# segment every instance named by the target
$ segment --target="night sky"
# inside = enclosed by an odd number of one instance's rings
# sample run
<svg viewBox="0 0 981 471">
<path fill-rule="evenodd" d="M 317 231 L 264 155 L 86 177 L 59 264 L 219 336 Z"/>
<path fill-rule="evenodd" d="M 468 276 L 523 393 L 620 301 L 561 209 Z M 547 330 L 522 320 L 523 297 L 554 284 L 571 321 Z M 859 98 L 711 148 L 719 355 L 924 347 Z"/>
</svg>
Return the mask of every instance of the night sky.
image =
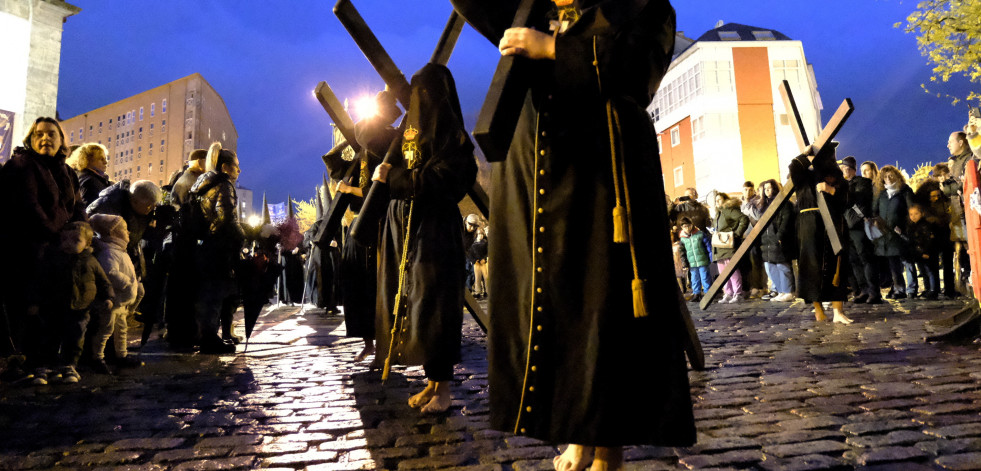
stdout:
<svg viewBox="0 0 981 471">
<path fill-rule="evenodd" d="M 284 201 L 288 192 L 298 199 L 310 199 L 325 170 L 319 156 L 331 147 L 329 118 L 311 93 L 316 84 L 324 79 L 342 99 L 372 95 L 384 85 L 331 11 L 335 0 L 278 2 L 169 0 L 165 2 L 119 2 L 103 0 L 69 0 L 83 10 L 64 24 L 58 111 L 66 119 L 199 71 L 224 99 L 239 134 L 238 152 L 242 165 L 241 184 L 256 191 L 256 200 L 265 190 L 271 202 Z M 839 135 L 839 158 L 849 154 L 884 165 L 898 163 L 911 172 L 921 163 L 945 161 L 947 136 L 966 122 L 967 105 L 951 105 L 952 98 L 926 94 L 920 84 L 929 84 L 930 67 L 917 49 L 914 37 L 893 26 L 915 8 L 916 0 L 827 0 L 822 2 L 702 0 L 675 1 L 679 29 L 691 38 L 697 38 L 720 20 L 776 30 L 803 42 L 805 54 L 814 67 L 826 122 L 844 98 L 851 98 L 857 109 Z M 354 0 L 355 4 L 407 78 L 427 61 L 451 10 L 449 1 Z M 454 74 L 468 126 L 472 128 L 499 56 L 497 48 L 466 26 L 449 65 Z M 965 79 L 935 87 L 942 94 L 964 98 L 971 87 Z M 736 191 L 742 185 L 741 179 L 721 191 Z"/>
</svg>

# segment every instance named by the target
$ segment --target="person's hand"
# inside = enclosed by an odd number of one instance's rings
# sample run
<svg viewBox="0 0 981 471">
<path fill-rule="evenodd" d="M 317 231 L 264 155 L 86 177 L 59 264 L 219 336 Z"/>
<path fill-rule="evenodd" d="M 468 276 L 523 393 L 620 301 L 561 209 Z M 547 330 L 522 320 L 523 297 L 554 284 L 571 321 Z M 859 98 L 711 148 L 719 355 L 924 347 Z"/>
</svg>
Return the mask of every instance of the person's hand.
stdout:
<svg viewBox="0 0 981 471">
<path fill-rule="evenodd" d="M 297 247 L 292 250 L 292 254 L 294 254 L 294 255 L 298 253 L 299 253 L 299 247 Z"/>
<path fill-rule="evenodd" d="M 555 59 L 555 38 L 549 35 L 530 28 L 519 27 L 517 28 L 510 28 L 506 30 L 499 44 L 499 49 L 503 56 L 519 55 L 533 59 Z"/>
<path fill-rule="evenodd" d="M 828 192 L 828 187 L 829 187 L 826 182 L 819 182 L 821 183 L 817 183 L 816 188 L 817 191 Z"/>
<path fill-rule="evenodd" d="M 924 254 L 923 253 L 922 258 L 927 259 L 929 259 L 929 255 L 928 254 Z"/>
<path fill-rule="evenodd" d="M 387 183 L 387 177 L 388 173 L 391 168 L 391 164 L 386 163 L 382 163 L 375 168 L 372 178 L 372 181 L 377 181 L 383 183 Z"/>
<path fill-rule="evenodd" d="M 349 185 L 343 181 L 340 181 L 337 186 L 336 192 L 346 193 L 352 193 L 353 187 Z"/>
<path fill-rule="evenodd" d="M 894 232 L 899 235 L 902 235 L 902 230 L 897 225 L 894 229 Z"/>
</svg>

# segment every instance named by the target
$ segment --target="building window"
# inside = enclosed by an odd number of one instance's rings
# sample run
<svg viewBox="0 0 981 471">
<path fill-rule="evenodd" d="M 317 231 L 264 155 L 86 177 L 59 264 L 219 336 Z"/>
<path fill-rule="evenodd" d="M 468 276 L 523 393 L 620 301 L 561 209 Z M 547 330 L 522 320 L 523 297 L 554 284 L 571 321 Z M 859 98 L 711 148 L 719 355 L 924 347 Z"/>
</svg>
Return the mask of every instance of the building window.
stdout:
<svg viewBox="0 0 981 471">
<path fill-rule="evenodd" d="M 662 148 L 663 150 L 662 137 L 659 133 L 657 136 L 657 142 L 658 148 L 659 154 Z"/>
<path fill-rule="evenodd" d="M 74 135 L 75 135 L 74 131 L 71 131 L 70 136 L 70 141 L 73 142 L 74 142 Z"/>
<path fill-rule="evenodd" d="M 681 142 L 680 137 L 680 131 L 679 127 L 675 127 L 670 130 L 670 135 L 672 147 L 678 146 Z"/>
<path fill-rule="evenodd" d="M 140 107 L 139 112 L 139 120 L 142 121 L 143 121 L 144 117 L 144 107 Z"/>
<path fill-rule="evenodd" d="M 163 140 L 161 140 L 160 147 L 159 149 L 162 153 L 164 150 L 164 145 L 165 141 Z"/>
<path fill-rule="evenodd" d="M 162 131 L 166 131 L 166 120 L 162 120 Z"/>
<path fill-rule="evenodd" d="M 84 141 L 84 136 L 83 138 L 84 133 L 83 132 L 83 128 L 80 128 L 79 131 L 79 141 Z"/>
<path fill-rule="evenodd" d="M 787 80 L 791 88 L 800 88 L 803 82 L 802 77 L 803 72 L 800 61 L 796 60 L 775 60 L 773 63 L 773 76 L 778 84 L 783 80 Z"/>
<path fill-rule="evenodd" d="M 756 40 L 765 41 L 770 40 L 768 41 L 776 40 L 776 39 L 772 31 L 753 31 L 752 34 Z"/>
<path fill-rule="evenodd" d="M 684 185 L 684 181 L 683 166 L 679 166 L 674 169 L 674 186 L 679 187 Z"/>
<path fill-rule="evenodd" d="M 738 32 L 734 31 L 718 31 L 719 38 L 723 41 L 737 41 L 742 40 Z"/>
<path fill-rule="evenodd" d="M 731 62 L 725 61 L 707 61 L 701 63 L 701 70 L 704 81 L 704 88 L 707 93 L 731 93 L 733 90 L 733 75 Z"/>
<path fill-rule="evenodd" d="M 150 112 L 150 116 L 153 117 L 155 116 L 155 103 L 151 103 Z"/>
<path fill-rule="evenodd" d="M 162 102 L 162 113 L 166 113 L 167 111 L 167 99 L 163 99 Z"/>
<path fill-rule="evenodd" d="M 704 137 L 705 134 L 704 117 L 701 116 L 692 120 L 692 138 L 693 142 L 699 140 Z"/>
</svg>

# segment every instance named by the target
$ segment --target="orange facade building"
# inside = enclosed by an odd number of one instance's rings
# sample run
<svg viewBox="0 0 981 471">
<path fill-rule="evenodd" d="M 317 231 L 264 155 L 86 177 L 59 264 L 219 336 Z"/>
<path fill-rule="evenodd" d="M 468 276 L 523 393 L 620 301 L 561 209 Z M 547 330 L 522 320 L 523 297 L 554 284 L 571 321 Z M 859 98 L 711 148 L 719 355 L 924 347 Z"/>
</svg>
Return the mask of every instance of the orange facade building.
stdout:
<svg viewBox="0 0 981 471">
<path fill-rule="evenodd" d="M 648 111 L 657 129 L 666 193 L 673 198 L 681 196 L 686 188 L 694 187 L 703 198 L 713 192 L 738 193 L 747 179 L 757 184 L 771 178 L 782 181 L 786 178 L 788 163 L 800 153 L 778 88 L 783 79 L 789 82 L 808 134 L 815 137 L 821 128 L 820 114 L 822 106 L 812 68 L 805 58 L 802 44 L 776 31 L 732 23 L 720 24 L 694 41 L 678 34 L 674 59 Z"/>
<path fill-rule="evenodd" d="M 221 142 L 224 149 L 236 150 L 238 134 L 223 99 L 200 74 L 196 73 L 119 101 L 65 120 L 61 122 L 69 146 L 95 142 L 105 145 L 109 152 L 107 174 L 114 181 L 128 179 L 132 181 L 145 179 L 161 185 L 167 184 L 172 173 L 181 169 L 190 152 L 195 149 L 208 148 L 212 142 Z"/>
</svg>

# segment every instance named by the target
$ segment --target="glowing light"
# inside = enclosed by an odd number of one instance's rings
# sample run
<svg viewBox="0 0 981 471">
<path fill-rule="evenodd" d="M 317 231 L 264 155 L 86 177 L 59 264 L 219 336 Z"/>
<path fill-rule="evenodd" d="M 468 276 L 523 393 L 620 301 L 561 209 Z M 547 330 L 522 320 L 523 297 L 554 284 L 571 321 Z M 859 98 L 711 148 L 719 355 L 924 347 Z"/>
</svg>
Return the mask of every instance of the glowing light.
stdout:
<svg viewBox="0 0 981 471">
<path fill-rule="evenodd" d="M 261 221 L 260 217 L 256 215 L 252 215 L 246 220 L 249 225 L 254 227 L 260 225 Z"/>
<path fill-rule="evenodd" d="M 378 113 L 378 106 L 373 96 L 366 96 L 356 99 L 354 102 L 354 111 L 359 120 L 371 117 Z"/>
</svg>

